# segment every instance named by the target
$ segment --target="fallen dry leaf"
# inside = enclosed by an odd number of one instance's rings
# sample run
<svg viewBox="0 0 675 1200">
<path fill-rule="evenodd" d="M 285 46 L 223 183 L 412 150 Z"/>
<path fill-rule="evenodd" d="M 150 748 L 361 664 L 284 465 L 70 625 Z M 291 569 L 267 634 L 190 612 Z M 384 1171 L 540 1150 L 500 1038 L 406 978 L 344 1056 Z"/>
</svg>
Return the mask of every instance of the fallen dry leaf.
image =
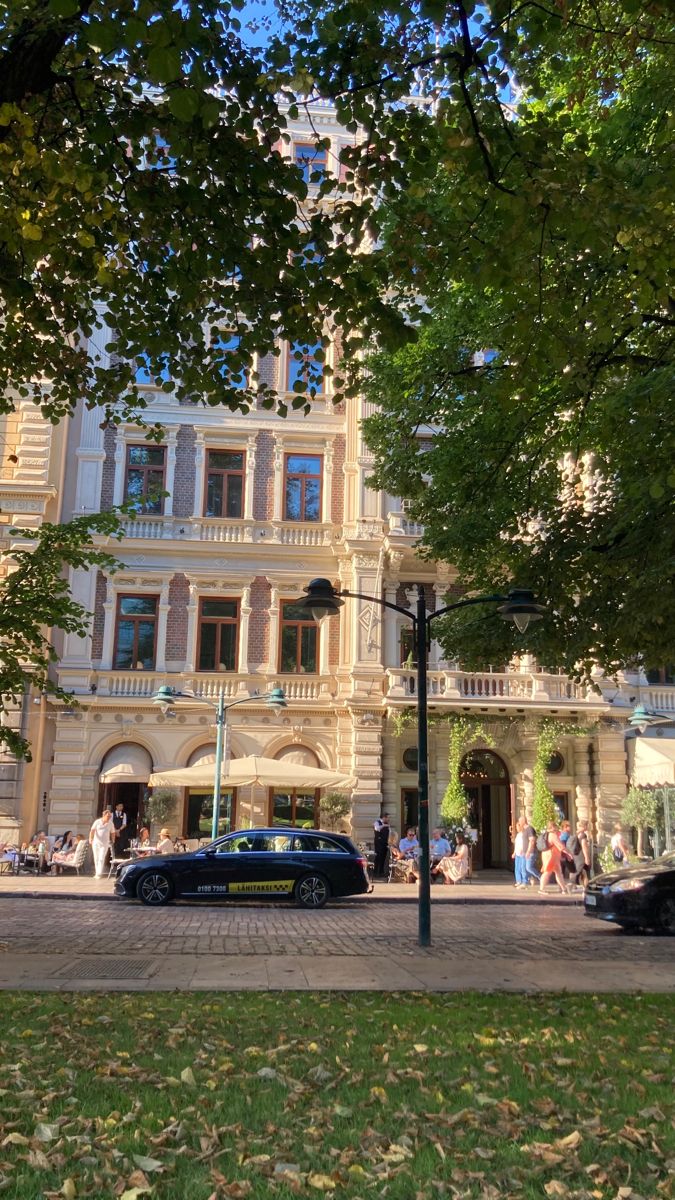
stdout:
<svg viewBox="0 0 675 1200">
<path fill-rule="evenodd" d="M 307 1178 L 308 1184 L 315 1189 L 323 1191 L 331 1191 L 337 1187 L 335 1180 L 328 1176 L 317 1173 L 310 1173 Z"/>
<path fill-rule="evenodd" d="M 548 1196 L 558 1198 L 566 1198 L 568 1195 L 568 1189 L 566 1185 L 560 1181 L 553 1179 L 544 1184 L 544 1190 Z"/>
</svg>

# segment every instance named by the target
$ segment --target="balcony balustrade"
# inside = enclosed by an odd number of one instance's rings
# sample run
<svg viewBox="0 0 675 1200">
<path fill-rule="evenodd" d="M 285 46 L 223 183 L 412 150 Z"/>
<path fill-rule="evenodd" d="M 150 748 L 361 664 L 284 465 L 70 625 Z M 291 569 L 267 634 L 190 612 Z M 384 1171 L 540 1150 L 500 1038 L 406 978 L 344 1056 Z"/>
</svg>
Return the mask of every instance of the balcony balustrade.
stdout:
<svg viewBox="0 0 675 1200">
<path fill-rule="evenodd" d="M 331 523 L 297 523 L 238 521 L 199 517 L 181 519 L 171 516 L 140 516 L 135 519 L 126 519 L 121 522 L 125 538 L 136 540 L 176 540 L 215 543 L 259 544 L 266 541 L 272 544 L 302 547 L 321 547 L 332 545 L 339 533 Z"/>
<path fill-rule="evenodd" d="M 473 672 L 444 669 L 428 671 L 428 695 L 430 700 L 445 700 L 450 704 L 476 700 L 493 705 L 502 705 L 506 701 L 559 704 L 602 703 L 601 698 L 564 676 L 537 672 Z M 417 693 L 417 671 L 407 668 L 387 670 L 389 699 L 415 697 Z"/>
</svg>

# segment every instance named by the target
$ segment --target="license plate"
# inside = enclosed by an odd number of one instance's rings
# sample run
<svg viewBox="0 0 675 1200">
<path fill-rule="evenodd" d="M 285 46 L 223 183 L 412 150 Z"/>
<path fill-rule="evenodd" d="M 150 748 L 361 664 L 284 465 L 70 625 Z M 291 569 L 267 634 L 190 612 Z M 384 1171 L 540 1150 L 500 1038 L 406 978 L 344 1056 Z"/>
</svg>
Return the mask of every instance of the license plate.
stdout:
<svg viewBox="0 0 675 1200">
<path fill-rule="evenodd" d="M 584 902 L 586 906 L 590 906 L 592 907 L 597 905 L 597 899 L 595 895 L 591 894 L 586 894 L 584 898 Z"/>
</svg>

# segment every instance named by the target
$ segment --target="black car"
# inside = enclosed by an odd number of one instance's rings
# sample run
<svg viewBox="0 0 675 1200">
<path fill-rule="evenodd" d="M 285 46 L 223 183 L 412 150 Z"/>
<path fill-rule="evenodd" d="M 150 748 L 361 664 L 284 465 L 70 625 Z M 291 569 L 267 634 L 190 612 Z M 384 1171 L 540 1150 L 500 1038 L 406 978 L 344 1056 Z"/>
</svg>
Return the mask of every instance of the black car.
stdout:
<svg viewBox="0 0 675 1200">
<path fill-rule="evenodd" d="M 361 894 L 371 890 L 366 861 L 347 836 L 319 830 L 276 827 L 233 832 L 194 852 L 140 858 L 120 867 L 115 884 L 115 895 L 140 900 L 146 905 L 159 906 L 174 900 L 238 899 L 255 897 L 288 898 L 305 908 L 322 908 L 330 898 Z"/>
<path fill-rule="evenodd" d="M 675 852 L 671 852 L 657 859 L 627 868 L 623 867 L 597 877 L 587 885 L 584 895 L 584 910 L 586 916 L 612 922 L 623 927 L 653 929 L 673 935 L 675 931 Z"/>
</svg>

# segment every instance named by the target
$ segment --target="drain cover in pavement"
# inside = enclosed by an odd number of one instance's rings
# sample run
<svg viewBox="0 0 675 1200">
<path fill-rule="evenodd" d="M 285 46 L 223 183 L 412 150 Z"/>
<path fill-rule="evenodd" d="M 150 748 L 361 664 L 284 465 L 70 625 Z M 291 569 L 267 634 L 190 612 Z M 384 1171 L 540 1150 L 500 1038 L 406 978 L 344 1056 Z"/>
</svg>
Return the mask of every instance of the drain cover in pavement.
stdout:
<svg viewBox="0 0 675 1200">
<path fill-rule="evenodd" d="M 105 980 L 128 980 L 142 978 L 148 976 L 152 971 L 154 964 L 153 960 L 131 959 L 108 959 L 101 957 L 93 960 L 76 962 L 58 970 L 56 974 L 60 976 L 67 976 L 74 979 Z"/>
</svg>

